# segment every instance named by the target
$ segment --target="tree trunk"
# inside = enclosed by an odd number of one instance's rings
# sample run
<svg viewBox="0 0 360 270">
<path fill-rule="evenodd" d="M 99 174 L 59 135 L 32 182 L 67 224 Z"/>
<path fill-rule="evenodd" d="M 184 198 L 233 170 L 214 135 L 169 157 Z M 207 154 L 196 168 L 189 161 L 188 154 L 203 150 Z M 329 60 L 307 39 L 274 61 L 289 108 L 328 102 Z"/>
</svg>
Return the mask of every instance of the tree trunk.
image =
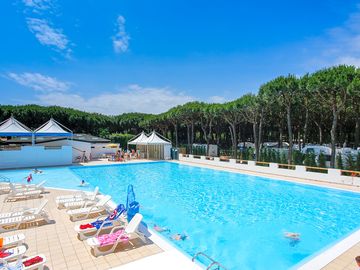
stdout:
<svg viewBox="0 0 360 270">
<path fill-rule="evenodd" d="M 193 148 L 194 138 L 194 121 L 192 121 L 191 124 L 191 138 L 190 136 L 191 140 L 191 154 L 193 152 Z"/>
<path fill-rule="evenodd" d="M 262 143 L 262 137 L 263 121 L 263 110 L 262 108 L 260 116 L 260 120 L 258 134 L 258 149 L 255 150 L 259 153 L 259 159 L 261 158 L 261 154 L 260 150 Z"/>
<path fill-rule="evenodd" d="M 288 164 L 291 164 L 292 158 L 293 139 L 292 129 L 291 118 L 291 107 L 289 104 L 287 107 L 287 123 L 288 131 L 289 143 L 288 160 Z"/>
<path fill-rule="evenodd" d="M 190 125 L 187 125 L 187 134 L 188 148 L 189 153 L 192 154 L 191 148 L 191 144 L 190 131 Z"/>
<path fill-rule="evenodd" d="M 176 124 L 174 124 L 175 134 L 175 147 L 178 148 L 178 125 Z"/>
<path fill-rule="evenodd" d="M 336 149 L 336 132 L 338 116 L 338 113 L 335 101 L 334 99 L 333 107 L 332 112 L 333 110 L 333 118 L 331 132 L 331 160 L 330 164 L 331 168 L 335 168 Z"/>
<path fill-rule="evenodd" d="M 229 125 L 230 132 L 232 144 L 233 152 L 233 158 L 237 159 L 237 138 L 236 129 L 236 125 L 232 123 L 232 124 Z"/>
<path fill-rule="evenodd" d="M 279 128 L 279 135 L 278 148 L 282 148 L 283 140 L 283 129 L 281 125 Z"/>
<path fill-rule="evenodd" d="M 307 142 L 308 125 L 309 119 L 309 110 L 310 109 L 306 108 L 305 115 L 305 121 L 303 133 L 303 142 L 302 147 L 306 147 L 305 146 Z"/>
<path fill-rule="evenodd" d="M 356 118 L 355 133 L 355 148 L 359 147 L 360 133 L 360 117 L 358 112 Z"/>
<path fill-rule="evenodd" d="M 259 150 L 258 133 L 258 126 L 256 122 L 254 120 L 253 127 L 253 134 L 254 138 L 255 154 L 255 161 L 258 161 L 259 155 Z"/>
</svg>

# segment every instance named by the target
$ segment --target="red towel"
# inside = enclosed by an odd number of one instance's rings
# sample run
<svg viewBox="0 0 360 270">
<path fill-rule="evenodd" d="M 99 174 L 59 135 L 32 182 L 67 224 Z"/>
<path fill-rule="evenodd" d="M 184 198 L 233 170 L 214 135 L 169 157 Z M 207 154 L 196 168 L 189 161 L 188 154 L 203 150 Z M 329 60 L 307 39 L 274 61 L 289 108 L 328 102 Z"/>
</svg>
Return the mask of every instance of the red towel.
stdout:
<svg viewBox="0 0 360 270">
<path fill-rule="evenodd" d="M 0 258 L 4 258 L 12 254 L 12 253 L 2 250 L 0 250 Z"/>
<path fill-rule="evenodd" d="M 81 225 L 80 226 L 81 231 L 82 230 L 90 228 L 91 228 L 95 227 L 91 224 L 89 223 Z"/>
<path fill-rule="evenodd" d="M 37 257 L 34 257 L 23 262 L 23 265 L 26 267 L 36 264 L 43 261 L 43 258 L 39 256 L 35 256 Z"/>
</svg>

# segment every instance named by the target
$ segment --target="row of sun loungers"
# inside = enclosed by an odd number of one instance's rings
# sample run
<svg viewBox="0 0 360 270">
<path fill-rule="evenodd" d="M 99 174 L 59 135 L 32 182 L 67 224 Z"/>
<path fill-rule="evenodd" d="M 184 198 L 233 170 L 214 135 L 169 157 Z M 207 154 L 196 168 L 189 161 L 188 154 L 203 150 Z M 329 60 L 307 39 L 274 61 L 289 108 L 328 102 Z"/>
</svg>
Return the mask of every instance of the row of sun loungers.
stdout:
<svg viewBox="0 0 360 270">
<path fill-rule="evenodd" d="M 99 217 L 85 224 L 78 224 L 74 226 L 74 230 L 82 241 L 86 240 L 86 242 L 93 251 L 95 256 L 105 255 L 114 252 L 117 246 L 122 243 L 126 243 L 133 238 L 140 238 L 144 243 L 146 240 L 144 234 L 140 232 L 138 228 L 143 218 L 141 214 L 136 214 L 128 224 L 126 221 L 126 210 L 123 204 L 119 204 L 113 211 L 109 210 L 108 203 L 111 199 L 111 196 L 99 194 L 98 186 L 93 192 L 79 192 L 72 195 L 60 196 L 56 198 L 56 204 L 59 209 L 66 209 L 66 212 L 72 221 L 78 221 L 88 219 L 95 216 Z M 20 233 L 0 238 L 0 266 L 19 269 L 43 269 L 46 259 L 44 255 L 38 255 L 26 258 L 22 258 L 27 249 L 25 243 L 25 235 Z M 19 229 L 29 223 L 44 221 L 48 223 L 50 222 L 48 215 L 45 210 L 48 200 L 43 200 L 38 206 L 33 208 L 25 207 L 17 207 L 6 213 L 0 213 L 0 233 Z M 17 186 L 10 184 L 10 190 L 6 200 L 21 198 L 20 194 L 27 199 L 35 198 L 44 191 L 41 187 L 43 183 L 39 186 Z"/>
<path fill-rule="evenodd" d="M 39 198 L 44 191 L 44 189 L 43 184 L 47 181 L 44 181 L 36 185 L 27 185 L 8 183 L 4 183 L 0 185 L 0 190 L 1 194 L 9 194 L 5 197 L 4 202 L 11 201 L 15 201 L 21 199 L 28 199 Z"/>
<path fill-rule="evenodd" d="M 145 236 L 138 229 L 139 226 L 142 220 L 142 214 L 136 214 L 126 226 L 126 210 L 123 204 L 119 204 L 116 209 L 114 209 L 110 214 L 107 207 L 107 203 L 111 200 L 111 196 L 105 195 L 98 195 L 98 187 L 91 193 L 83 193 L 66 196 L 60 196 L 56 198 L 56 202 L 59 208 L 66 208 L 66 211 L 72 221 L 78 221 L 87 219 L 91 216 L 96 215 L 106 212 L 108 215 L 101 216 L 94 220 L 88 223 L 75 225 L 74 229 L 80 240 L 86 240 L 86 243 L 93 249 L 95 257 L 96 256 L 108 254 L 114 252 L 119 243 L 126 243 L 132 238 L 138 237 L 144 242 L 146 242 Z"/>
<path fill-rule="evenodd" d="M 17 234 L 10 235 L 2 237 L 0 234 L 0 265 L 1 269 L 19 269 L 26 270 L 43 269 L 46 262 L 46 257 L 42 254 L 23 258 L 27 250 L 27 245 L 25 245 L 25 236 L 22 232 Z M 20 229 L 23 225 L 25 228 L 28 224 L 43 221 L 49 223 L 50 221 L 48 215 L 44 209 L 48 202 L 47 200 L 43 200 L 38 207 L 31 208 L 29 207 L 17 207 L 8 212 L 0 213 L 0 233 L 6 232 Z M 0 194 L 6 194 L 5 202 L 14 200 L 38 198 L 44 191 L 43 182 L 36 185 L 27 185 L 8 183 L 0 183 Z"/>
</svg>

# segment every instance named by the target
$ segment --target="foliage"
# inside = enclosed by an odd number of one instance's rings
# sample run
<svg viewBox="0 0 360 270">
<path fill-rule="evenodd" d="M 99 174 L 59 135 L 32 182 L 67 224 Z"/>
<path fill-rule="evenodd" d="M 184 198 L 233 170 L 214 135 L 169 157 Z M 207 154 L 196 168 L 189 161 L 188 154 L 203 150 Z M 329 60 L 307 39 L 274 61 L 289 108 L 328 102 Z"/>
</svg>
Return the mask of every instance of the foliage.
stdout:
<svg viewBox="0 0 360 270">
<path fill-rule="evenodd" d="M 355 161 L 351 153 L 348 153 L 345 157 L 346 170 L 355 170 L 356 165 L 355 162 Z"/>
<path fill-rule="evenodd" d="M 318 157 L 318 167 L 325 168 L 326 168 L 326 159 L 325 155 L 321 152 Z"/>
<path fill-rule="evenodd" d="M 337 158 L 336 156 L 337 167 L 336 165 L 337 169 L 344 169 L 342 157 L 341 153 L 338 153 Z"/>
<path fill-rule="evenodd" d="M 300 151 L 296 150 L 294 150 L 292 154 L 292 160 L 294 165 L 303 165 L 304 160 L 304 156 Z"/>
<path fill-rule="evenodd" d="M 174 145 L 187 145 L 188 152 L 192 152 L 193 144 L 216 144 L 223 150 L 227 150 L 234 157 L 250 160 L 254 159 L 269 162 L 300 164 L 306 163 L 317 166 L 313 156 L 303 155 L 289 147 L 288 156 L 284 158 L 284 153 L 275 150 L 262 147 L 263 142 L 276 142 L 280 148 L 283 141 L 300 145 L 300 138 L 306 143 L 321 144 L 330 142 L 335 155 L 335 145 L 341 145 L 345 142 L 351 147 L 357 147 L 360 143 L 360 69 L 350 66 L 341 65 L 323 69 L 315 72 L 307 74 L 300 78 L 293 75 L 280 76 L 262 84 L 257 93 L 243 95 L 234 100 L 221 104 L 212 104 L 195 101 L 174 107 L 160 114 L 128 113 L 111 116 L 94 113 L 89 113 L 73 109 L 56 106 L 47 107 L 35 105 L 24 105 L 20 106 L 0 105 L 0 122 L 13 115 L 19 120 L 34 130 L 52 117 L 76 133 L 87 133 L 111 139 L 126 144 L 126 136 L 116 134 L 137 134 L 144 130 L 148 132 L 156 130 L 172 141 Z M 253 148 L 245 148 L 238 154 L 239 143 L 254 142 Z M 350 162 L 352 168 L 359 169 L 360 165 L 359 156 L 356 161 Z M 349 162 L 340 158 L 341 167 Z M 335 165 L 335 156 L 332 156 L 331 165 Z M 323 164 L 322 155 L 317 160 Z"/>
<path fill-rule="evenodd" d="M 315 167 L 317 166 L 316 161 L 316 157 L 314 153 L 313 152 L 309 152 L 305 154 L 304 165 L 310 167 Z"/>
<path fill-rule="evenodd" d="M 130 139 L 134 137 L 134 135 L 130 134 L 114 133 L 110 135 L 109 134 L 109 139 L 114 143 L 119 143 L 122 148 L 127 148 L 127 144 Z"/>
</svg>

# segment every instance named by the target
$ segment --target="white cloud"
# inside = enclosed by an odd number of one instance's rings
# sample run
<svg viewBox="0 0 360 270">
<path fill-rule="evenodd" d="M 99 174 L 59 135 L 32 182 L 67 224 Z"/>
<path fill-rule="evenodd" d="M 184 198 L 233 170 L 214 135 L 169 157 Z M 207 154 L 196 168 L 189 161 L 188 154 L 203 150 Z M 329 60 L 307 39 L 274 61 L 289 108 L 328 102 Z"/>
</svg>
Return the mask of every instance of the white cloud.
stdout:
<svg viewBox="0 0 360 270">
<path fill-rule="evenodd" d="M 316 39 L 311 40 L 309 45 L 307 46 L 312 48 L 308 50 L 316 55 L 308 60 L 309 64 L 318 68 L 323 66 L 327 66 L 341 64 L 354 65 L 360 67 L 360 6 L 359 4 L 357 11 L 349 15 L 348 19 L 340 26 L 329 29 L 324 35 Z"/>
<path fill-rule="evenodd" d="M 211 103 L 224 103 L 228 101 L 225 97 L 219 96 L 213 96 L 209 97 L 208 101 Z"/>
<path fill-rule="evenodd" d="M 78 94 L 62 93 L 51 93 L 43 94 L 38 96 L 39 102 L 44 105 L 56 105 L 75 108 L 86 111 L 95 112 L 112 115 L 120 114 L 126 112 L 160 113 L 164 112 L 174 106 L 186 103 L 195 99 L 182 93 L 177 93 L 174 91 L 167 88 L 162 88 L 142 87 L 138 85 L 129 85 L 129 86 L 114 93 L 108 93 L 88 98 L 86 98 Z"/>
<path fill-rule="evenodd" d="M 70 85 L 69 83 L 61 81 L 53 77 L 43 75 L 39 73 L 30 73 L 26 72 L 19 74 L 11 72 L 7 73 L 5 77 L 12 80 L 21 85 L 34 89 L 34 90 L 44 92 L 44 93 L 49 92 L 55 92 L 53 91 L 60 92 L 65 91 L 69 89 Z"/>
<path fill-rule="evenodd" d="M 39 13 L 42 11 L 44 11 L 50 9 L 53 5 L 52 0 L 24 0 L 22 1 L 26 8 L 32 9 L 30 10 L 35 13 Z"/>
<path fill-rule="evenodd" d="M 115 52 L 118 53 L 122 53 L 127 51 L 129 46 L 129 35 L 126 33 L 125 28 L 125 19 L 123 16 L 119 15 L 116 22 L 116 34 L 112 37 L 113 43 L 113 47 Z"/>
<path fill-rule="evenodd" d="M 49 46 L 57 50 L 64 51 L 62 52 L 70 53 L 70 49 L 68 48 L 69 42 L 67 38 L 63 33 L 62 29 L 57 29 L 53 28 L 47 20 L 43 19 L 31 18 L 27 18 L 28 29 L 32 32 L 42 45 Z"/>
</svg>

